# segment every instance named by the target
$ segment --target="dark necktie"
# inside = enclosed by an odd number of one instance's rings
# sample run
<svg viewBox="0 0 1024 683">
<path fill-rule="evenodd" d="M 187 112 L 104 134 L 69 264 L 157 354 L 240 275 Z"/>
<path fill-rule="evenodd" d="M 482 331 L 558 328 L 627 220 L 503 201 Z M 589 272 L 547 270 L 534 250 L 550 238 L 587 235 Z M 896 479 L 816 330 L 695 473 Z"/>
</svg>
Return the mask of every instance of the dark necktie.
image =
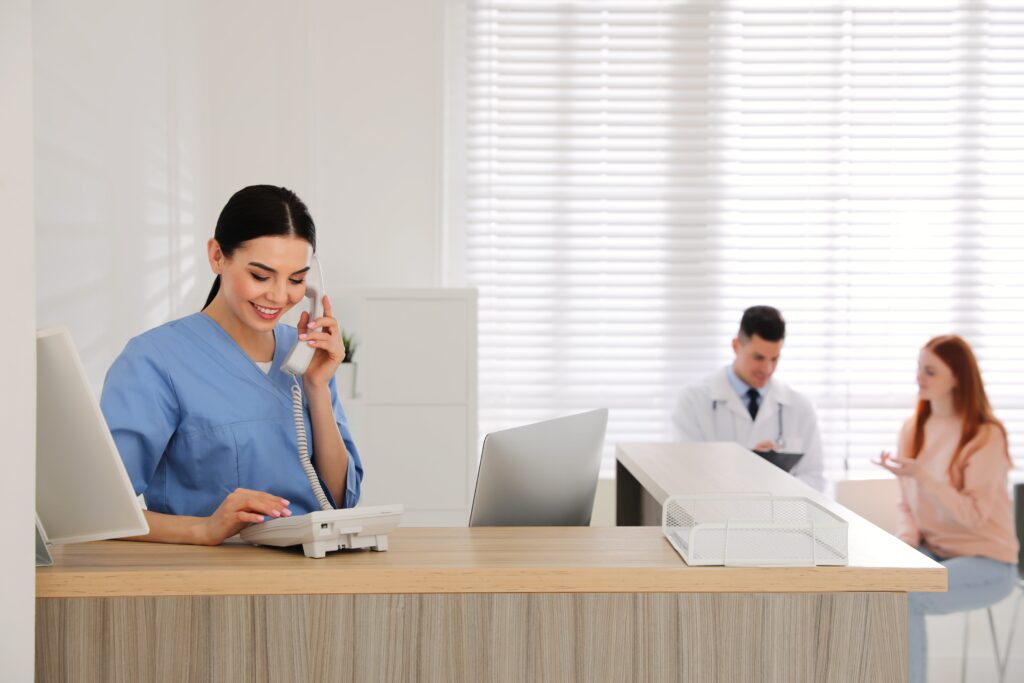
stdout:
<svg viewBox="0 0 1024 683">
<path fill-rule="evenodd" d="M 757 389 L 751 388 L 746 393 L 749 400 L 748 405 L 748 411 L 752 419 L 755 420 L 758 412 L 760 395 Z"/>
</svg>

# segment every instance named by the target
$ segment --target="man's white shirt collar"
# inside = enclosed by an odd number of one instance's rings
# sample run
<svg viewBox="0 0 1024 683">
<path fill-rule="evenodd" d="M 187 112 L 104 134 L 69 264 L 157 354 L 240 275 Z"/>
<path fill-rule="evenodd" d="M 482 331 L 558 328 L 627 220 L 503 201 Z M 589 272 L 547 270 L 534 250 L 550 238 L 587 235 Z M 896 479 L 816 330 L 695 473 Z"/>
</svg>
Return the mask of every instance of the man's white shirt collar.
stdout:
<svg viewBox="0 0 1024 683">
<path fill-rule="evenodd" d="M 746 390 L 750 387 L 737 378 L 735 380 L 745 387 L 742 394 L 734 387 L 730 379 L 730 375 L 735 375 L 730 364 L 712 377 L 710 383 L 711 399 L 717 401 L 726 401 L 732 396 L 739 396 L 745 398 Z M 773 377 L 760 392 L 762 403 L 769 398 L 783 405 L 790 405 L 793 399 L 792 391 L 784 382 L 777 380 Z"/>
</svg>

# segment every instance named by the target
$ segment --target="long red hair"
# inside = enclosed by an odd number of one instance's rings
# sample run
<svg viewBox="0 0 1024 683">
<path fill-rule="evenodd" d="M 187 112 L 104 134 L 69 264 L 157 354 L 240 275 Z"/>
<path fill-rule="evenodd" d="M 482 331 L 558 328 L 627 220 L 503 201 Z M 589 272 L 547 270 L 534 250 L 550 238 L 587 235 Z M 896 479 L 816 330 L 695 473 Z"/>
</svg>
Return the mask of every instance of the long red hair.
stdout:
<svg viewBox="0 0 1024 683">
<path fill-rule="evenodd" d="M 953 392 L 953 405 L 955 413 L 962 417 L 961 438 L 948 469 L 951 482 L 958 490 L 963 484 L 963 474 L 968 460 L 976 449 L 964 449 L 978 434 L 983 425 L 990 425 L 998 429 L 1006 440 L 1005 426 L 995 418 L 985 391 L 979 367 L 972 349 L 965 340 L 955 334 L 932 338 L 924 347 L 936 355 L 952 370 L 956 383 Z M 909 457 L 916 458 L 924 446 L 924 432 L 925 424 L 931 415 L 931 406 L 928 400 L 919 400 L 916 408 L 914 430 Z M 1012 463 L 1007 449 L 1006 458 Z"/>
</svg>

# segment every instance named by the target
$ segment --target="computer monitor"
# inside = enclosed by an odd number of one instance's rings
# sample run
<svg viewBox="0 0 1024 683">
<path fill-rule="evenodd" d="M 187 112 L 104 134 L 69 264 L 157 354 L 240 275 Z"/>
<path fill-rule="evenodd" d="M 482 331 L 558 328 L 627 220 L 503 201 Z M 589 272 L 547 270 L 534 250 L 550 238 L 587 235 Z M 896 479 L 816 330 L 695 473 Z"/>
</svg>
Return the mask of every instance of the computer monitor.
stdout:
<svg viewBox="0 0 1024 683">
<path fill-rule="evenodd" d="M 61 544 L 148 534 L 148 526 L 140 505 L 69 333 L 65 328 L 49 328 L 37 332 L 37 399 L 36 510 L 46 543 Z"/>
<path fill-rule="evenodd" d="M 469 526 L 584 526 L 590 523 L 599 472 L 608 415 L 607 408 L 491 433 L 484 440 Z"/>
</svg>

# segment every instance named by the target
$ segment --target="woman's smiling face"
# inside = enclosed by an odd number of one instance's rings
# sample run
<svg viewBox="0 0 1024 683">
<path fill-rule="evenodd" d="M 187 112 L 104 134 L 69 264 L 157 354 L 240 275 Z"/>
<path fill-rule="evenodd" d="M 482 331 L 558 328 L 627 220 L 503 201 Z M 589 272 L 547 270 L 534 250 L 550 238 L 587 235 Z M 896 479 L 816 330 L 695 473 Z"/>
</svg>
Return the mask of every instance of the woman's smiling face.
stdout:
<svg viewBox="0 0 1024 683">
<path fill-rule="evenodd" d="M 225 257 L 216 240 L 210 240 L 209 253 L 211 267 L 221 278 L 219 295 L 239 322 L 257 331 L 264 332 L 272 330 L 281 316 L 302 300 L 306 289 L 305 278 L 310 266 L 312 247 L 306 240 L 293 236 L 265 236 L 246 241 L 237 247 L 230 257 Z"/>
</svg>

